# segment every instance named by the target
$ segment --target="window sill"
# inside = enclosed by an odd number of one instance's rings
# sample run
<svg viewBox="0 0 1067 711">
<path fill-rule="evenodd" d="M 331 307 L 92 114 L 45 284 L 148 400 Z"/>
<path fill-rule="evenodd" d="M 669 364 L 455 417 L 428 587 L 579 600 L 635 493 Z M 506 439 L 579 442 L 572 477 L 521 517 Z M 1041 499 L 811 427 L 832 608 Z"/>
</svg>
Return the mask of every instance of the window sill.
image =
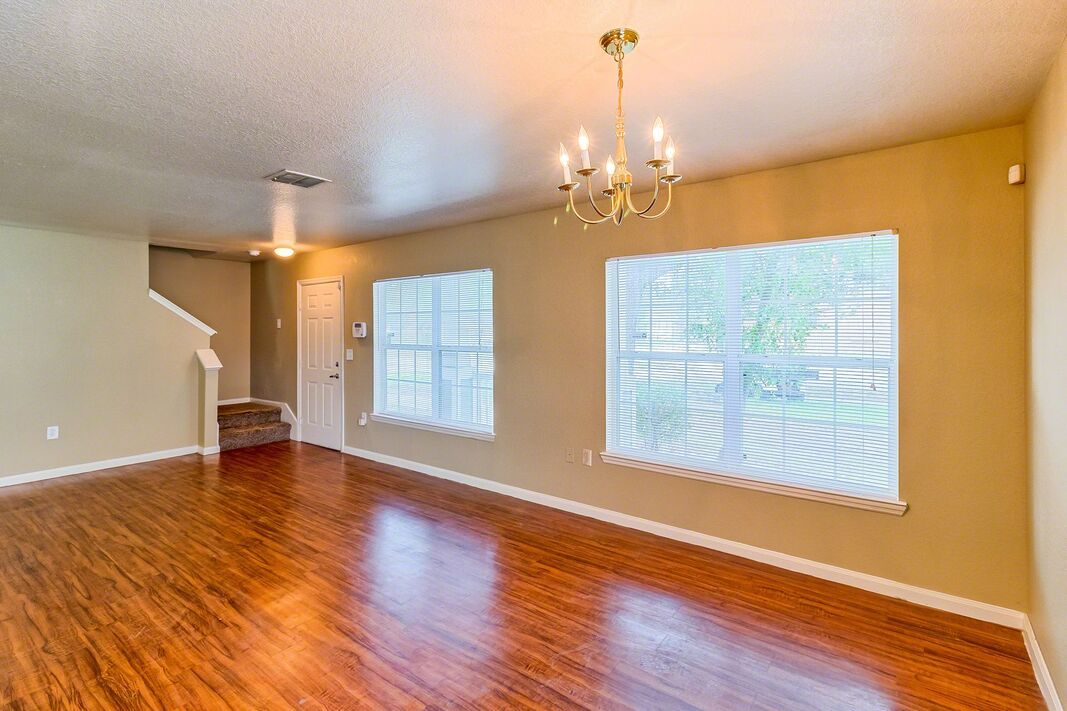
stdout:
<svg viewBox="0 0 1067 711">
<path fill-rule="evenodd" d="M 834 492 L 792 484 L 770 482 L 736 475 L 727 475 L 705 470 L 669 464 L 603 451 L 600 456 L 605 463 L 612 464 L 754 490 L 856 508 L 865 510 L 902 516 L 908 510 L 908 504 L 903 501 Z"/>
<path fill-rule="evenodd" d="M 370 417 L 373 421 L 394 425 L 402 426 L 434 432 L 470 438 L 485 441 L 495 441 L 495 433 L 422 421 L 378 413 L 372 413 Z"/>
</svg>

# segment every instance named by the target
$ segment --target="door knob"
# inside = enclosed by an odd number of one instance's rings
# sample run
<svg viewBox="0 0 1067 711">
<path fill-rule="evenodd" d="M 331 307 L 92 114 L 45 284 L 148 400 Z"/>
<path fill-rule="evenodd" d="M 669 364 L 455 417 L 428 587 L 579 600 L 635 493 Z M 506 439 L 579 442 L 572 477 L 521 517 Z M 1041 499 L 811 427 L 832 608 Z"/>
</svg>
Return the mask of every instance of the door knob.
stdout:
<svg viewBox="0 0 1067 711">
<path fill-rule="evenodd" d="M 328 377 L 332 378 L 339 379 L 339 374 L 332 374 Z"/>
</svg>

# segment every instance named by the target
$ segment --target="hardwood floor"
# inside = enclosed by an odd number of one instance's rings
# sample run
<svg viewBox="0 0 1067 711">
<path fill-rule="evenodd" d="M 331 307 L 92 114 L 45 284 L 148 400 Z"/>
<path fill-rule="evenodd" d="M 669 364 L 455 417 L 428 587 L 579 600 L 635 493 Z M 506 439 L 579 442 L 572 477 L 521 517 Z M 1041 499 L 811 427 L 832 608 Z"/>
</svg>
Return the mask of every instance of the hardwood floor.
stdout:
<svg viewBox="0 0 1067 711">
<path fill-rule="evenodd" d="M 284 441 L 204 459 L 192 456 L 0 490 L 0 705 L 4 708 L 206 708 L 533 709 L 551 708 L 670 709 L 1043 709 L 1020 633 L 306 445 Z"/>
</svg>

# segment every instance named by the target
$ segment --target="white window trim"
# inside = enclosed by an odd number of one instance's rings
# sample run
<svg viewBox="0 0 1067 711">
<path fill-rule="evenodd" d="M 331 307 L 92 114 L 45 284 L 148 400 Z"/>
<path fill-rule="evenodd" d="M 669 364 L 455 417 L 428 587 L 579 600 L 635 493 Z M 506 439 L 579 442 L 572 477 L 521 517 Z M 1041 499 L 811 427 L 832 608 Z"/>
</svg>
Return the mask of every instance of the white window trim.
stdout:
<svg viewBox="0 0 1067 711">
<path fill-rule="evenodd" d="M 432 422 L 411 418 L 400 417 L 394 414 L 388 414 L 375 412 L 371 414 L 371 419 L 378 422 L 394 425 L 409 427 L 422 430 L 464 437 L 486 441 L 495 441 L 495 432 L 457 426 L 444 425 L 439 422 Z"/>
<path fill-rule="evenodd" d="M 718 473 L 713 470 L 675 465 L 633 456 L 603 451 L 600 458 L 606 463 L 665 474 L 798 498 L 901 516 L 909 509 L 907 502 L 896 499 L 884 499 L 879 497 L 848 494 L 806 486 L 761 480 L 740 475 Z"/>
<path fill-rule="evenodd" d="M 605 463 L 753 490 L 901 516 L 908 510 L 908 503 L 896 497 L 883 497 L 873 494 L 848 493 L 801 484 L 761 479 L 741 473 L 726 474 L 707 468 L 683 465 L 605 449 L 600 456 Z M 652 259 L 678 255 L 751 249 L 783 242 L 774 242 L 705 249 L 608 258 L 607 263 L 647 258 Z M 898 229 L 873 231 L 804 239 L 789 240 L 788 244 L 814 243 L 869 236 L 898 235 Z M 898 404 L 899 389 L 891 401 L 894 425 L 897 430 L 897 450 L 894 454 L 895 486 L 899 494 L 899 437 Z M 726 356 L 722 354 L 672 354 L 671 360 L 705 360 L 725 362 Z M 657 359 L 657 353 L 641 351 L 641 358 Z M 611 366 L 606 363 L 608 368 L 606 385 L 610 393 L 611 386 Z M 609 400 L 605 412 L 610 418 L 613 409 Z M 838 360 L 834 358 L 819 357 L 812 360 Z M 896 333 L 892 350 L 897 354 Z M 624 351 L 615 351 L 616 362 Z M 894 313 L 897 308 L 898 293 L 894 299 Z M 899 373 L 894 370 L 893 376 L 899 383 Z M 609 348 L 606 355 L 609 359 L 612 355 Z M 607 327 L 609 336 L 611 327 L 609 322 Z M 606 426 L 611 427 L 610 419 Z"/>
<path fill-rule="evenodd" d="M 617 256 L 608 258 L 605 262 L 622 261 L 631 261 L 637 259 L 655 259 L 673 256 L 736 251 L 744 251 L 758 248 L 788 244 L 789 245 L 812 244 L 850 239 L 854 238 L 893 235 L 899 236 L 899 231 L 895 228 L 806 238 L 787 239 L 731 245 L 707 248 Z"/>
<path fill-rule="evenodd" d="M 372 309 L 374 313 L 373 332 L 374 341 L 373 380 L 373 410 L 369 418 L 376 422 L 491 442 L 495 440 L 495 433 L 493 429 L 488 430 L 440 420 L 428 420 L 392 413 L 380 412 L 376 409 L 381 397 L 381 381 L 378 374 L 384 372 L 385 364 L 381 361 L 385 351 L 379 349 L 378 338 L 378 328 L 383 321 L 378 304 L 374 303 Z M 439 277 L 480 272 L 492 272 L 491 268 L 425 274 L 377 280 L 372 284 L 372 299 L 376 300 L 379 283 L 433 277 Z M 430 346 L 404 345 L 406 350 L 473 352 L 494 354 L 495 344 L 490 347 Z M 433 327 L 434 333 L 433 341 L 437 343 L 439 325 L 435 318 Z M 434 380 L 436 383 L 439 363 L 435 358 L 433 366 L 435 374 Z M 495 381 L 492 395 L 495 399 Z M 435 303 L 438 298 L 435 287 Z M 494 403 L 494 424 L 495 422 L 495 402 Z"/>
</svg>

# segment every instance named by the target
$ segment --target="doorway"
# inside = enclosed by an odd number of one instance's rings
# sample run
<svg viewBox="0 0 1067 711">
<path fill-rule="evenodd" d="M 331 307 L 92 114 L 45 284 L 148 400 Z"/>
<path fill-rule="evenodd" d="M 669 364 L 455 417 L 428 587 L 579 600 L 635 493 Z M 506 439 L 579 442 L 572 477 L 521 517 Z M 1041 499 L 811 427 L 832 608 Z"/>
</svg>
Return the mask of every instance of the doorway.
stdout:
<svg viewBox="0 0 1067 711">
<path fill-rule="evenodd" d="M 298 394 L 297 403 L 300 440 L 335 450 L 341 450 L 343 442 L 343 386 L 344 376 L 342 364 L 343 326 L 343 280 L 340 276 L 298 281 Z"/>
</svg>

